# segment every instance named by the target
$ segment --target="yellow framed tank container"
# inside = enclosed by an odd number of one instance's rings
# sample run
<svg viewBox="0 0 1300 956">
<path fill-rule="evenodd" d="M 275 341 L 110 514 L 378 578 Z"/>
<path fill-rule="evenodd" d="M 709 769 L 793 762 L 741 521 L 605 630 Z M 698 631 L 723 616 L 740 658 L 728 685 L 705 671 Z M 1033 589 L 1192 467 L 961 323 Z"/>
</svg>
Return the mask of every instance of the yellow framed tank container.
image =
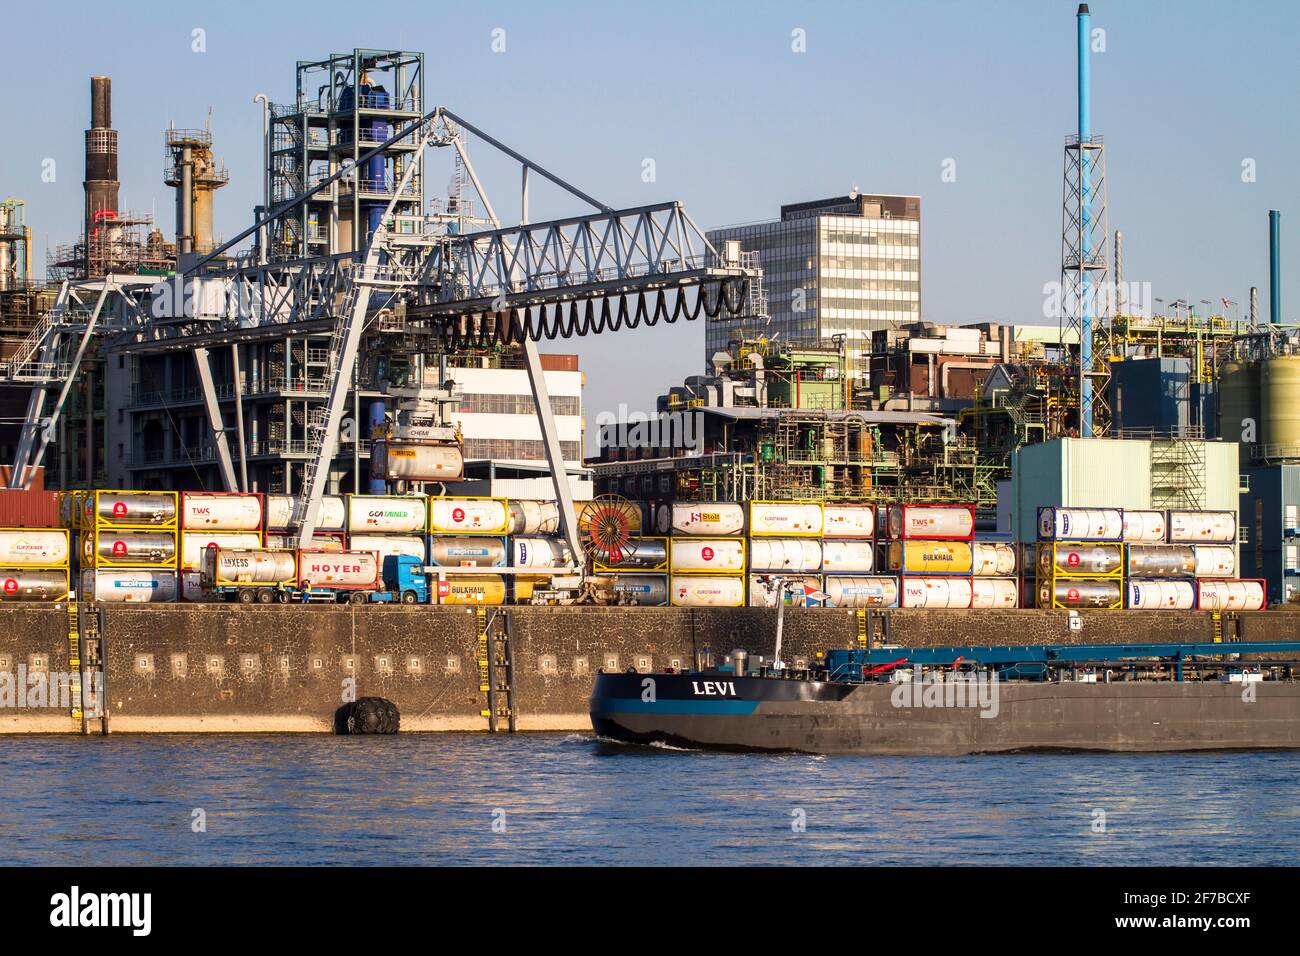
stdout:
<svg viewBox="0 0 1300 956">
<path fill-rule="evenodd" d="M 70 596 L 70 571 L 68 566 L 40 568 L 30 567 L 0 567 L 0 602 L 57 602 L 67 600 Z"/>
<path fill-rule="evenodd" d="M 425 532 L 432 535 L 465 534 L 502 535 L 508 534 L 511 520 L 508 499 L 504 497 L 428 496 L 427 501 Z"/>
<path fill-rule="evenodd" d="M 179 527 L 179 493 L 163 491 L 98 490 L 84 495 L 81 511 L 81 528 L 104 527 L 166 531 L 176 531 Z"/>
<path fill-rule="evenodd" d="M 1120 542 L 1044 542 L 1038 546 L 1035 564 L 1035 575 L 1040 581 L 1054 578 L 1123 579 L 1125 560 L 1124 545 Z"/>
<path fill-rule="evenodd" d="M 80 567 L 84 569 L 98 568 L 139 569 L 177 569 L 180 556 L 179 539 L 173 531 L 153 528 L 90 527 L 83 529 L 80 540 Z"/>
</svg>

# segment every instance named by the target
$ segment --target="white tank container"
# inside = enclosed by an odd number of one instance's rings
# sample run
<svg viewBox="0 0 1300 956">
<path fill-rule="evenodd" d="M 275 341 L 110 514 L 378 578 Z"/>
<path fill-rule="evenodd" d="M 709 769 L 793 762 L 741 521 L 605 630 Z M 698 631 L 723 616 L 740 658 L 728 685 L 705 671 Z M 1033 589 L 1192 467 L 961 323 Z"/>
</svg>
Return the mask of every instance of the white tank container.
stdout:
<svg viewBox="0 0 1300 956">
<path fill-rule="evenodd" d="M 479 567 L 486 568 L 499 567 L 506 564 L 508 555 L 506 543 L 503 538 L 484 536 L 432 536 L 429 541 L 429 564 L 442 567 Z"/>
<path fill-rule="evenodd" d="M 355 548 L 345 552 L 320 552 L 303 550 L 299 554 L 299 580 L 304 587 L 358 590 L 377 590 L 381 588 L 379 559 L 377 555 L 368 551 L 359 551 Z"/>
<path fill-rule="evenodd" d="M 1019 606 L 1019 581 L 1013 578 L 977 577 L 972 580 L 972 596 L 971 607 L 977 609 L 1011 609 Z"/>
<path fill-rule="evenodd" d="M 184 571 L 180 573 L 181 589 L 181 599 L 186 602 L 193 603 L 209 603 L 214 600 L 213 596 L 202 588 L 200 572 L 190 571 Z"/>
<path fill-rule="evenodd" d="M 558 505 L 553 501 L 519 500 L 512 499 L 508 502 L 509 524 L 506 532 L 511 535 L 542 535 L 559 533 L 559 518 Z"/>
<path fill-rule="evenodd" d="M 260 495 L 235 493 L 225 494 L 183 492 L 181 496 L 181 526 L 183 530 L 251 531 L 261 529 L 263 524 L 263 505 Z"/>
<path fill-rule="evenodd" d="M 1195 605 L 1196 594 L 1193 582 L 1186 580 L 1152 579 L 1131 578 L 1127 581 L 1125 606 L 1131 609 L 1151 610 L 1160 609 L 1192 609 Z"/>
<path fill-rule="evenodd" d="M 59 601 L 68 598 L 68 570 L 25 568 L 0 568 L 0 601 Z"/>
<path fill-rule="evenodd" d="M 171 571 L 143 570 L 110 570 L 100 569 L 82 571 L 80 596 L 83 600 L 89 598 L 96 601 L 120 603 L 170 603 L 176 601 L 178 591 L 177 574 Z"/>
<path fill-rule="evenodd" d="M 664 534 L 708 536 L 739 535 L 744 528 L 745 516 L 743 505 L 731 502 L 690 502 L 686 503 L 675 503 L 661 514 L 660 529 Z M 662 520 L 665 513 L 668 517 L 667 521 Z"/>
<path fill-rule="evenodd" d="M 426 559 L 426 547 L 424 537 L 415 535 L 353 534 L 350 539 L 348 551 L 378 553 L 381 566 L 384 558 L 391 556 L 410 556 L 422 562 Z"/>
<path fill-rule="evenodd" d="M 574 559 L 566 543 L 559 538 L 541 537 L 517 537 L 512 540 L 512 565 L 517 568 L 553 569 L 574 566 Z"/>
<path fill-rule="evenodd" d="M 349 495 L 346 500 L 349 533 L 362 533 L 410 534 L 425 531 L 428 513 L 427 498 L 423 496 L 385 496 Z"/>
<path fill-rule="evenodd" d="M 829 574 L 870 574 L 875 568 L 875 543 L 871 540 L 828 539 L 823 542 L 823 570 Z"/>
<path fill-rule="evenodd" d="M 973 574 L 977 577 L 1004 578 L 1015 574 L 1017 570 L 1016 549 L 1013 544 L 1004 542 L 977 542 L 973 542 Z"/>
<path fill-rule="evenodd" d="M 673 537 L 670 542 L 670 566 L 672 571 L 731 573 L 741 573 L 745 567 L 745 541 L 737 538 L 707 538 Z"/>
<path fill-rule="evenodd" d="M 1237 565 L 1235 548 L 1225 545 L 1194 545 L 1194 577 L 1199 578 L 1233 578 L 1237 573 Z"/>
<path fill-rule="evenodd" d="M 870 504 L 829 504 L 824 506 L 824 538 L 845 538 L 850 539 L 875 537 L 876 523 L 875 507 Z"/>
<path fill-rule="evenodd" d="M 138 531 L 101 528 L 82 535 L 82 564 L 86 567 L 105 565 L 130 566 L 174 566 L 176 559 L 176 536 L 174 531 Z"/>
<path fill-rule="evenodd" d="M 346 509 L 344 499 L 340 496 L 327 495 L 321 498 L 315 529 L 319 532 L 342 532 L 346 526 Z M 266 529 L 284 531 L 290 528 L 293 512 L 296 505 L 296 498 L 284 495 L 267 495 L 266 500 Z"/>
<path fill-rule="evenodd" d="M 898 578 L 882 576 L 855 576 L 829 575 L 825 577 L 824 590 L 828 597 L 827 605 L 838 608 L 848 608 L 897 607 L 899 598 Z"/>
<path fill-rule="evenodd" d="M 312 535 L 310 546 L 310 550 L 337 551 L 345 550 L 345 540 L 342 532 L 319 532 Z M 298 539 L 296 535 L 284 533 L 267 533 L 265 537 L 265 547 L 275 549 L 298 549 Z"/>
<path fill-rule="evenodd" d="M 741 607 L 744 602 L 744 577 L 738 576 L 673 575 L 670 581 L 671 605 L 677 607 Z"/>
<path fill-rule="evenodd" d="M 297 565 L 296 552 L 264 549 L 218 549 L 207 549 L 202 556 L 200 575 L 202 580 L 212 586 L 290 584 L 297 579 Z"/>
<path fill-rule="evenodd" d="M 1237 538 L 1237 522 L 1235 513 L 1228 511 L 1178 511 L 1172 510 L 1167 513 L 1168 540 L 1172 543 L 1235 543 Z"/>
<path fill-rule="evenodd" d="M 970 539 L 974 533 L 974 508 L 968 505 L 923 505 L 900 504 L 888 506 L 887 521 L 889 537 L 896 539 L 927 539 L 934 540 L 957 539 Z"/>
<path fill-rule="evenodd" d="M 1124 530 L 1123 512 L 1119 509 L 1095 509 L 1044 507 L 1039 509 L 1039 540 L 1082 541 L 1118 541 L 1123 538 Z"/>
<path fill-rule="evenodd" d="M 1125 542 L 1138 543 L 1149 543 L 1162 542 L 1166 540 L 1167 525 L 1164 513 L 1159 511 L 1132 511 L 1125 509 L 1123 513 L 1123 538 Z"/>
<path fill-rule="evenodd" d="M 782 578 L 781 593 L 785 594 L 788 606 L 805 607 L 805 588 L 810 588 L 815 592 L 822 592 L 821 578 L 816 575 L 790 575 Z M 764 581 L 762 575 L 751 575 L 748 580 L 748 606 L 774 608 L 779 604 L 778 590 L 770 582 Z M 793 593 L 789 593 L 789 588 L 793 588 Z"/>
<path fill-rule="evenodd" d="M 435 497 L 430 499 L 430 528 L 433 532 L 454 534 L 479 533 L 505 534 L 510 522 L 507 503 L 503 500 L 490 498 L 459 498 Z"/>
<path fill-rule="evenodd" d="M 1197 608 L 1201 610 L 1227 610 L 1231 611 L 1248 610 L 1258 610 L 1264 608 L 1265 598 L 1264 583 L 1257 580 L 1238 579 L 1234 580 L 1197 580 Z"/>
<path fill-rule="evenodd" d="M 176 497 L 174 493 L 124 492 L 100 492 L 96 495 L 87 493 L 82 502 L 83 524 L 111 524 L 117 526 L 161 526 L 174 524 L 177 517 Z"/>
<path fill-rule="evenodd" d="M 13 529 L 0 531 L 0 567 L 28 567 L 39 566 L 52 567 L 68 565 L 70 556 L 69 536 L 67 531 L 52 529 Z"/>
<path fill-rule="evenodd" d="M 210 545 L 215 545 L 220 548 L 245 549 L 257 549 L 262 547 L 261 534 L 254 532 L 181 532 L 181 570 L 200 570 L 203 551 Z"/>
<path fill-rule="evenodd" d="M 953 609 L 970 608 L 973 596 L 972 580 L 968 578 L 954 577 L 906 577 L 902 579 L 900 593 L 900 606 L 906 608 L 944 608 Z"/>
<path fill-rule="evenodd" d="M 822 543 L 814 539 L 792 538 L 757 538 L 750 541 L 749 568 L 758 571 L 816 572 L 822 567 Z"/>
<path fill-rule="evenodd" d="M 455 445 L 414 443 L 376 442 L 372 449 L 371 474 L 373 478 L 391 481 L 460 481 L 464 475 L 464 458 L 461 449 Z"/>
<path fill-rule="evenodd" d="M 755 537 L 768 535 L 779 536 L 821 536 L 824 528 L 824 518 L 821 505 L 784 502 L 766 502 L 756 501 L 750 503 L 750 536 Z"/>
</svg>

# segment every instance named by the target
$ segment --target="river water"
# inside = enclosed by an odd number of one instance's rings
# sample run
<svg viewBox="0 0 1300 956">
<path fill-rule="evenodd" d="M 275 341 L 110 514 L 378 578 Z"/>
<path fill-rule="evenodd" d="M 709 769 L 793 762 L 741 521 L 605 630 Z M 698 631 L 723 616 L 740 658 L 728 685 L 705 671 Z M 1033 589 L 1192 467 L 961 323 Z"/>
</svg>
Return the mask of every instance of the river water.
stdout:
<svg viewBox="0 0 1300 956">
<path fill-rule="evenodd" d="M 582 734 L 437 734 L 366 737 L 230 735 L 0 738 L 0 845 L 9 864 L 629 864 L 974 864 L 1075 865 L 1294 864 L 1300 860 L 1300 753 L 1226 753 L 1202 755 L 1022 755 L 955 758 L 829 757 L 712 754 L 604 744 Z"/>
</svg>

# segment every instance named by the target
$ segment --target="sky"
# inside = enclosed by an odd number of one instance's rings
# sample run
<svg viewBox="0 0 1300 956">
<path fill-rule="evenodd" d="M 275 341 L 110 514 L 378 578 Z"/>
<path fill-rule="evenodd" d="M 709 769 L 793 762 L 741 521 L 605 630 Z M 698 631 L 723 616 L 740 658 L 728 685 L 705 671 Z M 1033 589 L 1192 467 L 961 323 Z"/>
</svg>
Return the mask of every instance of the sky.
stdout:
<svg viewBox="0 0 1300 956">
<path fill-rule="evenodd" d="M 216 231 L 230 237 L 249 224 L 261 194 L 260 91 L 279 103 L 293 100 L 295 63 L 358 47 L 416 50 L 426 53 L 426 99 L 447 107 L 606 204 L 620 208 L 676 199 L 703 228 L 777 217 L 780 204 L 865 191 L 922 197 L 922 315 L 932 322 L 1043 324 L 1043 285 L 1059 279 L 1063 136 L 1075 130 L 1075 10 L 1068 0 L 919 0 L 891 2 L 437 2 L 373 6 L 333 3 L 173 3 L 67 3 L 27 4 L 6 45 L 6 96 L 0 99 L 0 194 L 26 199 L 36 261 L 43 263 L 46 246 L 76 239 L 83 200 L 83 131 L 89 124 L 89 75 L 112 75 L 123 209 L 151 212 L 169 237 L 175 232 L 173 193 L 162 181 L 164 128 L 212 126 L 217 155 L 229 166 L 231 183 L 216 195 Z M 1110 228 L 1124 231 L 1125 281 L 1150 283 L 1155 298 L 1247 302 L 1249 287 L 1259 286 L 1261 313 L 1268 310 L 1267 210 L 1282 209 L 1283 284 L 1300 266 L 1300 124 L 1295 123 L 1300 6 L 1289 0 L 1208 3 L 1104 0 L 1089 5 L 1106 49 L 1094 55 L 1094 130 L 1106 136 Z M 653 409 L 654 397 L 705 369 L 702 322 L 581 339 L 588 424 L 604 409 Z M 478 143 L 470 151 L 503 220 L 519 216 L 517 169 Z M 529 210 L 533 221 L 588 211 L 577 201 L 533 177 Z M 441 191 L 450 176 L 449 159 L 439 157 L 425 176 L 429 196 Z M 1284 301 L 1283 318 L 1298 319 L 1294 291 Z M 644 160 L 654 160 L 654 181 L 643 179 Z M 544 351 L 574 351 L 563 341 Z"/>
</svg>

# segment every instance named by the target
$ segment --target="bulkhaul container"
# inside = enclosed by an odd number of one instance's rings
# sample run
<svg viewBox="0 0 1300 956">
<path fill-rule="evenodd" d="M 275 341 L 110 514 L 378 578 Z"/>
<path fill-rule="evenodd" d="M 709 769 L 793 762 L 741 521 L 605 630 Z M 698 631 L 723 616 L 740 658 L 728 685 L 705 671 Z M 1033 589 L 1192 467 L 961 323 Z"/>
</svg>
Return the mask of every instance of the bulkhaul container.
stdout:
<svg viewBox="0 0 1300 956">
<path fill-rule="evenodd" d="M 334 551 L 341 551 L 346 549 L 345 535 L 340 532 L 317 532 L 312 535 L 310 546 L 311 550 Z M 267 533 L 265 537 L 265 547 L 276 549 L 296 549 L 298 545 L 298 537 L 292 534 L 284 533 Z"/>
<path fill-rule="evenodd" d="M 970 575 L 973 567 L 973 550 L 971 541 L 900 540 L 889 543 L 887 552 L 888 570 L 903 574 L 919 574 L 923 575 L 940 574 Z"/>
<path fill-rule="evenodd" d="M 229 585 L 294 585 L 297 579 L 297 553 L 291 550 L 247 549 L 228 549 L 212 548 L 206 550 L 202 557 L 200 573 L 201 583 L 212 588 Z"/>
<path fill-rule="evenodd" d="M 344 500 L 341 496 L 326 495 L 321 498 L 315 526 L 318 532 L 342 532 L 346 526 L 346 508 Z M 283 531 L 290 528 L 297 499 L 289 496 L 281 495 L 267 495 L 266 500 L 266 529 L 271 530 Z"/>
<path fill-rule="evenodd" d="M 1039 584 L 1038 605 L 1043 608 L 1094 609 L 1121 608 L 1123 600 L 1122 582 L 1118 580 L 1058 579 L 1054 582 L 1045 580 Z"/>
<path fill-rule="evenodd" d="M 1016 550 L 1014 544 L 1003 542 L 974 542 L 972 568 L 973 574 L 978 577 L 987 577 L 1002 578 L 1014 575 L 1017 571 Z"/>
<path fill-rule="evenodd" d="M 0 601 L 10 602 L 21 601 L 60 601 L 66 599 L 69 593 L 68 570 L 26 568 L 0 568 Z"/>
<path fill-rule="evenodd" d="M 351 536 L 348 550 L 355 551 L 375 552 L 379 554 L 379 558 L 381 565 L 384 558 L 391 556 L 410 556 L 422 562 L 426 559 L 426 546 L 424 537 L 419 535 L 409 535 L 357 534 Z"/>
<path fill-rule="evenodd" d="M 737 575 L 728 576 L 674 575 L 670 580 L 671 605 L 677 607 L 741 607 L 744 602 L 744 578 Z"/>
<path fill-rule="evenodd" d="M 1127 549 L 1126 575 L 1132 578 L 1191 578 L 1196 574 L 1196 559 L 1194 547 L 1190 545 L 1130 544 Z"/>
<path fill-rule="evenodd" d="M 429 529 L 434 533 L 467 534 L 505 534 L 510 523 L 507 501 L 500 498 L 434 497 L 429 499 Z"/>
<path fill-rule="evenodd" d="M 512 535 L 542 535 L 559 533 L 559 516 L 558 505 L 552 501 L 518 500 L 508 500 L 508 522 L 507 534 Z"/>
<path fill-rule="evenodd" d="M 1013 578 L 975 577 L 972 581 L 972 598 L 971 607 L 977 609 L 1007 609 L 1019 607 L 1019 582 Z"/>
<path fill-rule="evenodd" d="M 175 527 L 178 519 L 178 497 L 176 492 L 137 492 L 99 491 L 81 498 L 82 525 L 104 525 L 136 527 Z"/>
<path fill-rule="evenodd" d="M 1125 509 L 1123 513 L 1123 537 L 1125 542 L 1147 543 L 1162 542 L 1166 540 L 1167 527 L 1164 513 L 1159 511 L 1132 511 Z"/>
<path fill-rule="evenodd" d="M 824 508 L 824 538 L 858 539 L 875 537 L 876 523 L 875 507 L 870 504 L 826 504 Z"/>
<path fill-rule="evenodd" d="M 427 498 L 423 496 L 374 496 L 353 494 L 346 497 L 348 527 L 349 533 L 373 533 L 402 534 L 421 533 L 426 530 L 428 511 Z"/>
<path fill-rule="evenodd" d="M 263 543 L 261 534 L 256 532 L 181 532 L 180 565 L 181 570 L 200 571 L 202 556 L 205 548 L 212 546 L 237 549 L 260 549 Z"/>
<path fill-rule="evenodd" d="M 738 535 L 743 531 L 745 523 L 745 513 L 742 505 L 734 502 L 688 502 L 662 506 L 660 510 L 659 530 L 664 534 L 706 536 Z"/>
<path fill-rule="evenodd" d="M 821 536 L 824 528 L 824 518 L 821 505 L 806 503 L 751 501 L 750 506 L 750 537 L 767 536 Z"/>
<path fill-rule="evenodd" d="M 1126 608 L 1147 610 L 1164 609 L 1191 609 L 1195 606 L 1196 594 L 1193 582 L 1188 580 L 1145 579 L 1131 578 L 1126 584 Z"/>
<path fill-rule="evenodd" d="M 383 588 L 380 578 L 379 556 L 373 552 L 354 549 L 344 552 L 322 552 L 305 550 L 299 551 L 299 580 L 303 588 L 379 591 Z"/>
<path fill-rule="evenodd" d="M 1040 545 L 1038 559 L 1038 572 L 1041 577 L 1078 575 L 1083 576 L 1122 573 L 1123 561 L 1123 545 L 1119 543 L 1059 543 Z"/>
<path fill-rule="evenodd" d="M 85 531 L 82 538 L 82 562 L 85 567 L 109 566 L 130 567 L 144 566 L 151 567 L 175 567 L 177 558 L 177 544 L 175 531 L 143 531 L 100 529 Z"/>
<path fill-rule="evenodd" d="M 707 538 L 675 537 L 670 540 L 670 567 L 674 573 L 685 572 L 742 573 L 745 567 L 745 543 L 742 539 L 730 538 Z"/>
<path fill-rule="evenodd" d="M 69 531 L 62 529 L 1 529 L 0 534 L 0 567 L 51 567 L 68 566 L 70 557 Z"/>
<path fill-rule="evenodd" d="M 829 574 L 870 574 L 875 568 L 875 543 L 871 540 L 828 539 L 823 542 L 823 570 Z"/>
<path fill-rule="evenodd" d="M 177 574 L 173 571 L 149 570 L 112 570 L 98 569 L 82 571 L 79 596 L 82 600 L 89 599 L 96 601 L 120 603 L 171 603 L 176 601 L 178 590 Z"/>
<path fill-rule="evenodd" d="M 373 442 L 371 454 L 371 477 L 378 480 L 427 482 L 438 481 L 460 481 L 464 476 L 464 457 L 460 447 L 448 444 L 418 443 L 400 443 L 384 440 Z"/>
<path fill-rule="evenodd" d="M 1039 540 L 1060 541 L 1121 541 L 1124 534 L 1124 520 L 1122 509 L 1099 509 L 1040 507 L 1039 512 Z"/>
<path fill-rule="evenodd" d="M 942 608 L 961 609 L 970 607 L 973 597 L 973 587 L 971 578 L 955 577 L 905 577 L 901 579 L 900 592 L 900 606 L 906 608 Z"/>
<path fill-rule="evenodd" d="M 1201 610 L 1234 611 L 1263 609 L 1265 602 L 1265 582 L 1261 580 L 1247 579 L 1236 579 L 1232 580 L 1197 580 L 1197 609 Z"/>
<path fill-rule="evenodd" d="M 476 567 L 489 568 L 505 566 L 508 556 L 506 540 L 499 537 L 477 536 L 434 536 L 429 539 L 429 564 L 441 567 Z"/>
<path fill-rule="evenodd" d="M 809 604 L 805 594 L 822 592 L 821 576 L 816 575 L 797 575 L 781 576 L 779 590 L 777 586 L 776 576 L 758 575 L 750 575 L 748 581 L 748 606 L 774 608 L 778 606 L 778 602 L 783 598 L 787 606 L 805 607 L 821 605 L 821 599 L 814 600 L 813 605 Z"/>
<path fill-rule="evenodd" d="M 555 569 L 575 566 L 574 558 L 567 544 L 559 538 L 537 537 L 517 537 L 512 540 L 513 567 L 520 568 Z"/>
<path fill-rule="evenodd" d="M 1180 511 L 1170 510 L 1167 515 L 1168 540 L 1172 543 L 1235 543 L 1237 539 L 1237 517 L 1235 512 L 1227 511 Z"/>
<path fill-rule="evenodd" d="M 665 575 L 647 574 L 618 574 L 598 576 L 594 578 L 597 587 L 614 603 L 639 606 L 665 606 L 668 602 L 668 579 Z"/>
<path fill-rule="evenodd" d="M 447 580 L 438 582 L 439 603 L 444 605 L 465 606 L 495 606 L 504 604 L 506 596 L 506 585 L 504 577 L 497 575 L 459 575 L 448 575 Z"/>
<path fill-rule="evenodd" d="M 821 542 L 813 539 L 797 538 L 758 538 L 750 541 L 749 568 L 758 571 L 815 572 L 821 570 L 823 555 Z"/>
<path fill-rule="evenodd" d="M 1235 548 L 1225 545 L 1192 545 L 1195 558 L 1194 577 L 1199 578 L 1233 578 L 1237 573 L 1237 566 Z"/>
<path fill-rule="evenodd" d="M 895 539 L 944 540 L 963 539 L 969 540 L 974 536 L 975 514 L 975 505 L 955 504 L 898 504 L 889 506 L 887 513 L 888 537 Z"/>
<path fill-rule="evenodd" d="M 186 530 L 254 531 L 263 528 L 264 509 L 261 495 L 240 493 L 199 493 L 183 492 L 181 496 L 181 529 Z"/>
<path fill-rule="evenodd" d="M 594 566 L 597 571 L 634 570 L 657 571 L 668 569 L 668 539 L 661 537 L 634 537 L 623 551 L 621 556 L 617 561 L 609 557 L 595 559 Z"/>
<path fill-rule="evenodd" d="M 838 608 L 890 608 L 898 606 L 899 590 L 897 578 L 884 576 L 862 576 L 828 575 L 824 581 L 824 590 L 828 598 L 826 605 Z"/>
</svg>

